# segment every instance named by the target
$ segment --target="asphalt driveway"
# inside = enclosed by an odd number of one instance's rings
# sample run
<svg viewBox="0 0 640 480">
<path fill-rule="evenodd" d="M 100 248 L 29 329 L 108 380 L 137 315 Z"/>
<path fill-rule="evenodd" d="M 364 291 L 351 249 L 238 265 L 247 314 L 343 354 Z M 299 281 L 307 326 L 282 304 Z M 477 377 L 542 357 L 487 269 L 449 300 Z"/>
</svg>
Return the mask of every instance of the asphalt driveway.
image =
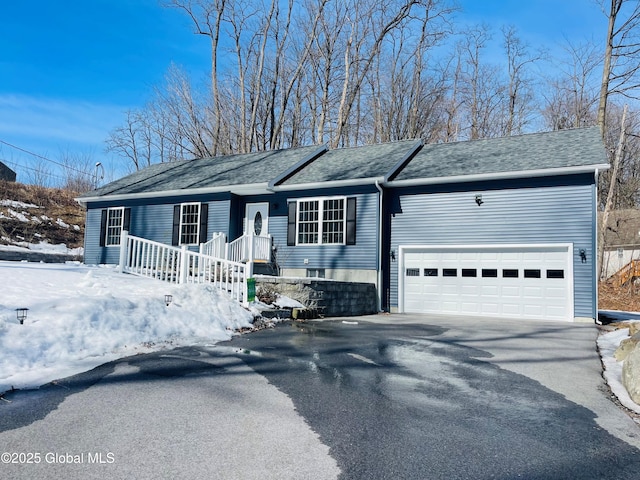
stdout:
<svg viewBox="0 0 640 480">
<path fill-rule="evenodd" d="M 288 323 L 213 346 L 202 345 L 124 359 L 32 392 L 19 392 L 5 397 L 12 403 L 0 402 L 0 436 L 4 452 L 40 453 L 40 463 L 22 464 L 0 464 L 0 471 L 13 478 L 301 478 L 388 479 L 581 478 L 635 479 L 640 468 L 640 428 L 613 403 L 603 382 L 595 341 L 597 331 L 594 325 L 539 322 L 514 322 L 398 315 L 381 315 L 318 322 Z M 79 463 L 67 462 L 60 454 L 82 455 Z"/>
</svg>

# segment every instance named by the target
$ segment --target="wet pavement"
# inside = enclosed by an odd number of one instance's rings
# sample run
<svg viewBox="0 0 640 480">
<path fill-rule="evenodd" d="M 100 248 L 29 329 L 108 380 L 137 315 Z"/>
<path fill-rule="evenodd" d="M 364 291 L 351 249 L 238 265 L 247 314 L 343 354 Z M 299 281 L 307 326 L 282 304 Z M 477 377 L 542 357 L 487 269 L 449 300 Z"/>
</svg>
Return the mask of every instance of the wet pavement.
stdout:
<svg viewBox="0 0 640 480">
<path fill-rule="evenodd" d="M 250 367 L 291 398 L 297 410 L 329 449 L 346 479 L 482 479 L 486 478 L 569 479 L 637 479 L 640 463 L 639 450 L 612 435 L 598 424 L 593 411 L 569 400 L 563 395 L 530 378 L 491 363 L 495 355 L 483 349 L 465 346 L 463 341 L 449 336 L 451 326 L 416 324 L 394 325 L 379 323 L 330 321 L 321 323 L 287 324 L 275 329 L 237 338 L 225 345 L 236 349 Z M 539 328 L 548 335 L 546 325 Z M 549 326 L 548 331 L 556 331 L 556 326 Z"/>
<path fill-rule="evenodd" d="M 0 405 L 0 438 L 3 452 L 35 452 L 41 455 L 39 464 L 0 464 L 0 472 L 11 478 L 75 478 L 374 479 L 636 479 L 640 470 L 639 427 L 612 402 L 600 375 L 601 368 L 595 346 L 595 326 L 560 323 L 494 321 L 400 315 L 365 317 L 301 323 L 285 322 L 275 328 L 244 335 L 216 345 L 202 345 L 125 358 L 36 390 L 8 394 Z M 65 457 L 44 455 L 82 455 L 80 464 L 64 463 Z"/>
</svg>

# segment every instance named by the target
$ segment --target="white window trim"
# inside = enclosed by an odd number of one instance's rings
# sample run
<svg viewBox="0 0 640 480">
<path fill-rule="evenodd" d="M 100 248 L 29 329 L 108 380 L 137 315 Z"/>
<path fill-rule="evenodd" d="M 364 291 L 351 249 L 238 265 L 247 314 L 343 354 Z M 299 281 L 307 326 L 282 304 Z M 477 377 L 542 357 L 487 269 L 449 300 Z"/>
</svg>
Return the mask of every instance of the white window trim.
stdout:
<svg viewBox="0 0 640 480">
<path fill-rule="evenodd" d="M 296 246 L 316 246 L 339 245 L 346 245 L 347 219 L 347 196 L 327 196 L 325 197 L 312 197 L 296 199 Z M 323 233 L 323 226 L 324 202 L 329 200 L 343 200 L 343 217 L 342 222 L 343 226 L 342 231 L 342 242 L 336 243 L 322 243 Z M 318 243 L 299 243 L 299 228 L 300 224 L 299 220 L 300 212 L 300 204 L 303 202 L 310 202 L 314 201 L 318 201 Z"/>
<path fill-rule="evenodd" d="M 201 214 L 202 213 L 201 202 L 186 202 L 180 204 L 180 222 L 178 236 L 179 246 L 185 245 L 189 246 L 194 245 L 198 245 L 199 243 L 200 234 Z M 191 205 L 198 205 L 198 217 L 196 223 L 196 235 L 195 233 L 196 243 L 182 243 L 183 233 L 183 226 L 188 225 L 183 222 L 183 218 L 184 208 Z"/>
<path fill-rule="evenodd" d="M 122 235 L 124 224 L 125 207 L 108 207 L 107 210 L 107 215 L 106 219 L 105 232 L 104 245 L 107 247 L 120 247 L 122 240 Z M 121 212 L 120 220 L 120 240 L 117 244 L 115 243 L 109 243 L 109 236 L 110 238 L 109 231 L 110 233 L 109 224 L 110 212 L 118 210 L 122 211 Z"/>
</svg>

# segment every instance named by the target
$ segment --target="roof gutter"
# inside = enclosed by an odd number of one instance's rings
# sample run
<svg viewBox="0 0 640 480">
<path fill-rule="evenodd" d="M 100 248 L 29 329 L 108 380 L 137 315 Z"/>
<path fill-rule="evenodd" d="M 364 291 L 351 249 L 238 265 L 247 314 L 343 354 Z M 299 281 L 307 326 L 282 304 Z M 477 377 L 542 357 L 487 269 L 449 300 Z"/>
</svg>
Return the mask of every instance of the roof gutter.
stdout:
<svg viewBox="0 0 640 480">
<path fill-rule="evenodd" d="M 382 183 L 386 187 L 403 187 L 440 184 L 453 183 L 465 183 L 490 180 L 500 180 L 520 178 L 542 177 L 551 176 L 585 173 L 592 173 L 599 170 L 604 170 L 609 168 L 608 164 L 593 165 L 545 169 L 528 170 L 520 171 L 491 173 L 468 175 L 461 175 L 442 177 L 437 177 L 402 180 L 393 180 Z"/>
<path fill-rule="evenodd" d="M 219 193 L 227 193 L 245 195 L 269 193 L 268 183 L 261 183 L 259 184 L 249 184 L 215 187 L 199 188 L 175 190 L 145 192 L 143 193 L 114 194 L 110 195 L 86 197 L 78 197 L 74 199 L 81 205 L 85 207 L 89 203 L 94 202 L 131 200 L 164 197 L 171 197 L 189 195 L 214 194 Z"/>
<path fill-rule="evenodd" d="M 315 182 L 309 183 L 273 186 L 269 189 L 274 192 L 278 192 L 312 189 L 320 189 L 357 186 L 368 185 L 378 182 L 384 182 L 384 177 L 374 177 L 370 178 L 354 179 L 322 182 Z"/>
</svg>

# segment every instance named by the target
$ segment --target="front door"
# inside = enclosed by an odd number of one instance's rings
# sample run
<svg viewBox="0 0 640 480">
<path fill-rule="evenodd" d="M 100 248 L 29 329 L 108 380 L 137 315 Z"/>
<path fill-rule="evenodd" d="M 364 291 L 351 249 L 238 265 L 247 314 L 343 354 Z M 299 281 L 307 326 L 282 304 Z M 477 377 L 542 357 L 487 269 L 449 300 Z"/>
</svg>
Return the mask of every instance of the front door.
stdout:
<svg viewBox="0 0 640 480">
<path fill-rule="evenodd" d="M 263 203 L 251 203 L 246 205 L 245 229 L 244 233 L 248 235 L 252 234 L 258 236 L 267 236 L 268 232 L 269 204 L 268 201 Z"/>
</svg>

